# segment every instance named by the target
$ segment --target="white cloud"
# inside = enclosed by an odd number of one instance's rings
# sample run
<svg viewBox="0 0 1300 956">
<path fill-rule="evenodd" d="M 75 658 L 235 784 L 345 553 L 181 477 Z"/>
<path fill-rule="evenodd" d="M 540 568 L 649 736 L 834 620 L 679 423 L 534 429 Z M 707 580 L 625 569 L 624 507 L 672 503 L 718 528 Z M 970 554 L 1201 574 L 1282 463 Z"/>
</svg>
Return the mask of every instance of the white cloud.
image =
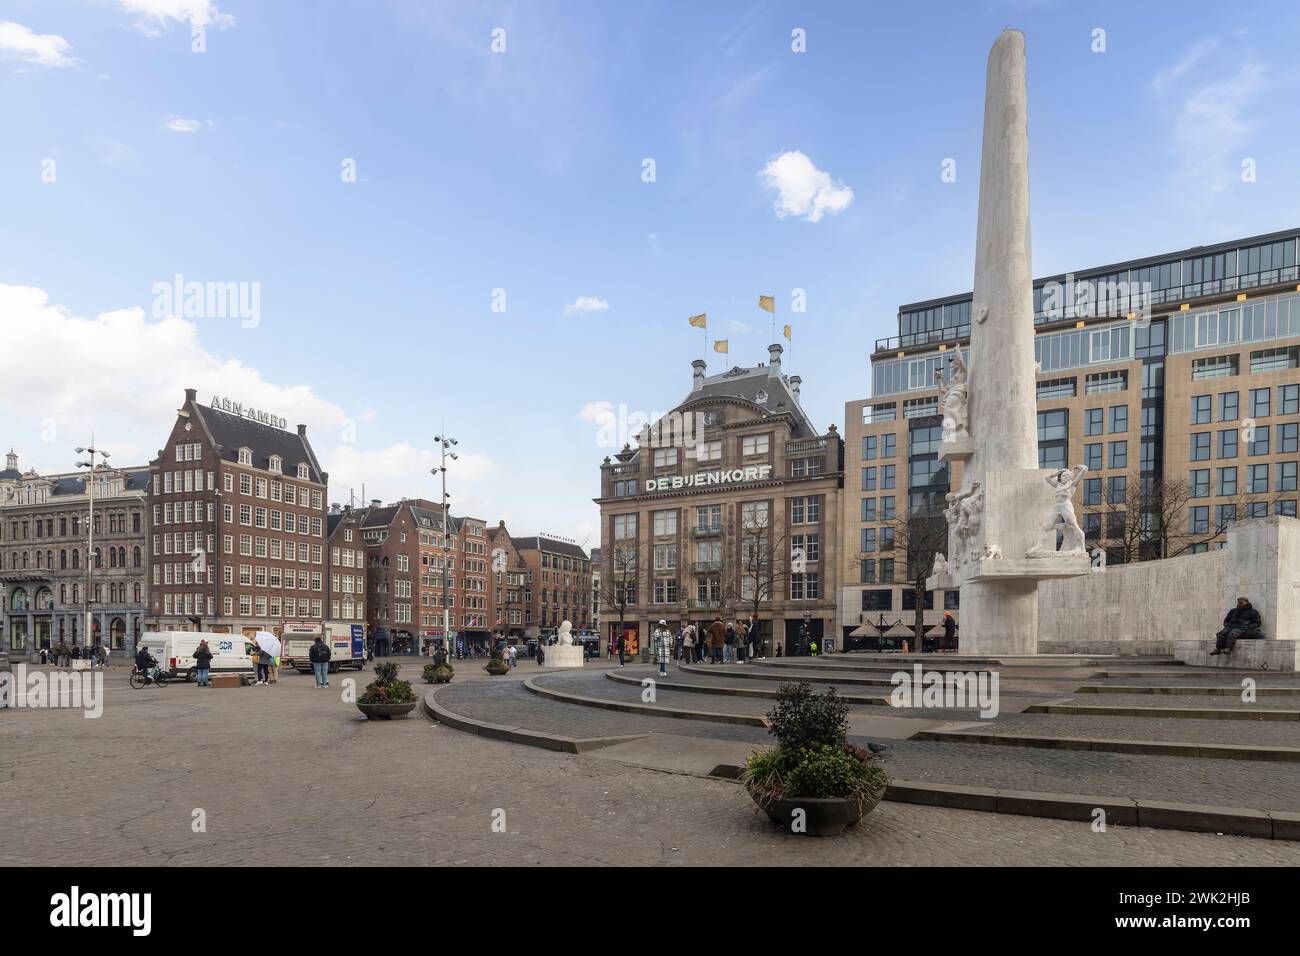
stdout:
<svg viewBox="0 0 1300 956">
<path fill-rule="evenodd" d="M 180 133 L 191 134 L 197 132 L 204 124 L 201 120 L 181 117 L 171 117 L 163 124 L 163 128 L 170 131 Z"/>
<path fill-rule="evenodd" d="M 598 297 L 580 296 L 573 303 L 566 305 L 564 311 L 566 315 L 575 313 L 596 312 L 608 311 L 609 307 L 608 302 Z"/>
<path fill-rule="evenodd" d="M 647 242 L 651 252 L 657 254 L 662 252 L 662 244 L 656 233 L 649 233 L 647 236 Z"/>
<path fill-rule="evenodd" d="M 733 319 L 729 321 L 727 327 L 729 332 L 740 333 L 745 333 L 750 331 L 750 326 L 742 321 Z"/>
<path fill-rule="evenodd" d="M 191 28 L 210 28 L 225 29 L 235 24 L 235 18 L 231 15 L 220 12 L 213 0 L 119 0 L 119 4 L 127 12 L 137 17 L 135 25 L 140 32 L 150 37 L 158 37 L 172 21 L 189 24 Z"/>
<path fill-rule="evenodd" d="M 783 152 L 769 161 L 760 174 L 765 186 L 777 192 L 774 208 L 778 217 L 797 216 L 814 223 L 820 221 L 826 213 L 838 213 L 849 206 L 853 198 L 851 187 L 834 183 L 829 173 L 816 168 L 808 156 L 797 150 Z"/>
<path fill-rule="evenodd" d="M 0 21 L 0 57 L 15 59 L 25 62 L 50 67 L 73 67 L 80 61 L 70 56 L 71 46 L 64 37 L 54 34 L 37 34 L 24 25 L 11 21 Z"/>
<path fill-rule="evenodd" d="M 176 318 L 152 320 L 140 306 L 106 312 L 86 319 L 50 302 L 42 289 L 0 283 L 0 316 L 5 316 L 5 348 L 0 350 L 0 417 L 17 433 L 38 434 L 52 426 L 58 438 L 53 445 L 39 446 L 44 460 L 30 462 L 41 470 L 69 470 L 73 448 L 95 431 L 97 439 L 113 452 L 113 461 L 123 466 L 145 464 L 155 456 L 188 386 L 196 388 L 201 401 L 227 394 L 255 407 L 285 416 L 291 424 L 307 422 L 310 434 L 339 428 L 346 416 L 344 410 L 304 385 L 281 385 L 265 380 L 255 368 L 210 352 L 200 342 L 196 323 Z"/>
<path fill-rule="evenodd" d="M 1267 70 L 1250 51 L 1226 50 L 1223 57 L 1214 57 L 1221 49 L 1220 41 L 1211 39 L 1196 44 L 1173 66 L 1157 74 L 1152 86 L 1166 102 L 1165 109 L 1171 117 L 1173 146 L 1180 158 L 1180 174 L 1185 179 L 1215 192 L 1222 191 L 1237 173 L 1256 124 L 1251 113 L 1267 83 Z"/>
</svg>

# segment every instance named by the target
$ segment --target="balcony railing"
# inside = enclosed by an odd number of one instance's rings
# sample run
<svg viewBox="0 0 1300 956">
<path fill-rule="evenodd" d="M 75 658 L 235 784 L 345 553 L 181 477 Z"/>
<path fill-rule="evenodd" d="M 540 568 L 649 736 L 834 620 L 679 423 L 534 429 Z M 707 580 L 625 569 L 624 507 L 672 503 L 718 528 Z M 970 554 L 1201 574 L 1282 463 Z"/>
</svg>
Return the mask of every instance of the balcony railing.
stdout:
<svg viewBox="0 0 1300 956">
<path fill-rule="evenodd" d="M 722 605 L 721 600 L 705 600 L 695 599 L 688 602 L 691 609 L 720 609 Z"/>
<path fill-rule="evenodd" d="M 1140 312 L 1154 306 L 1168 306 L 1203 297 L 1233 293 L 1276 285 L 1300 282 L 1300 267 L 1293 265 L 1269 270 L 1159 289 L 1138 291 L 1122 296 L 1093 297 L 1081 315 L 1073 303 L 1050 313 L 1040 309 L 1034 312 L 1034 325 L 1040 325 L 1053 322 L 1097 318 L 1124 318 L 1131 312 Z M 875 352 L 896 351 L 924 345 L 946 343 L 970 338 L 970 323 L 918 332 L 875 340 Z M 1074 279 L 1076 287 L 1097 279 L 1085 278 Z"/>
<path fill-rule="evenodd" d="M 638 474 L 640 469 L 639 464 L 622 464 L 614 466 L 610 469 L 612 477 L 620 477 Z"/>
<path fill-rule="evenodd" d="M 692 528 L 692 534 L 695 538 L 718 536 L 722 534 L 722 527 L 720 523 L 717 525 L 697 525 Z"/>
<path fill-rule="evenodd" d="M 695 561 L 692 567 L 695 572 L 716 572 L 721 570 L 722 566 L 722 561 Z"/>
<path fill-rule="evenodd" d="M 820 438 L 806 439 L 787 443 L 785 447 L 786 455 L 800 454 L 804 454 L 816 452 L 823 452 L 827 449 L 828 441 L 825 437 Z"/>
</svg>

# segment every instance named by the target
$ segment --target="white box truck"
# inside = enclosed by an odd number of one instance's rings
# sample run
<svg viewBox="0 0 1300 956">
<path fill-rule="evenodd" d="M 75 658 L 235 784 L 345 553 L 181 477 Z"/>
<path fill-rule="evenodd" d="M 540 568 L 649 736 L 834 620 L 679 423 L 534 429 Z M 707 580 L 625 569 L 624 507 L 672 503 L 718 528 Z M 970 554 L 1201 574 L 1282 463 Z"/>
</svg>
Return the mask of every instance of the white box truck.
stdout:
<svg viewBox="0 0 1300 956">
<path fill-rule="evenodd" d="M 342 668 L 364 669 L 366 651 L 363 625 L 326 621 L 323 626 L 322 640 L 330 647 L 331 655 L 328 669 L 331 674 Z M 315 636 L 286 634 L 281 658 L 283 666 L 296 668 L 301 673 L 311 673 L 309 653 Z"/>
<path fill-rule="evenodd" d="M 209 669 L 213 674 L 226 673 L 255 673 L 255 663 L 251 656 L 252 645 L 243 635 L 226 633 L 165 631 L 167 632 L 148 632 L 141 635 L 140 643 L 147 648 L 163 670 L 172 678 L 182 677 L 191 682 L 196 679 L 197 665 L 193 655 L 202 640 L 207 640 L 212 656 Z"/>
</svg>

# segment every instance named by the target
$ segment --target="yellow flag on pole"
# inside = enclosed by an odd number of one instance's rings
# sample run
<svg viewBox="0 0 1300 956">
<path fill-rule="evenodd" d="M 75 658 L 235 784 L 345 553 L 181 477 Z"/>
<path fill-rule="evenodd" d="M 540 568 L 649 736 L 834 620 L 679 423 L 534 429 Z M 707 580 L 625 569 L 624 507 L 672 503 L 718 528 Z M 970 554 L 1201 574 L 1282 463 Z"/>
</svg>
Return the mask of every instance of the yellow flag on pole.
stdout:
<svg viewBox="0 0 1300 956">
<path fill-rule="evenodd" d="M 689 317 L 688 322 L 693 327 L 703 329 L 707 327 L 707 322 L 706 313 L 702 313 L 698 315 Z"/>
<path fill-rule="evenodd" d="M 721 339 L 719 340 L 715 340 L 713 345 L 715 352 L 724 353 L 728 353 L 728 339 Z"/>
<path fill-rule="evenodd" d="M 775 302 L 773 296 L 759 296 L 759 306 L 760 308 L 773 314 L 775 313 Z"/>
<path fill-rule="evenodd" d="M 784 324 L 783 335 L 787 340 L 792 342 L 792 329 L 790 324 Z"/>
</svg>

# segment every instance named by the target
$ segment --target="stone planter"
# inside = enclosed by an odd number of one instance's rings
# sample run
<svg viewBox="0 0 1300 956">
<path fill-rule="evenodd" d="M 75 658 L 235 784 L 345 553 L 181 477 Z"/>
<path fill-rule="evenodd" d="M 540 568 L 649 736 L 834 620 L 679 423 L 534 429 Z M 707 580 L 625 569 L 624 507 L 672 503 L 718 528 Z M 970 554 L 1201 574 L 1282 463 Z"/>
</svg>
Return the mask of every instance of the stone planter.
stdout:
<svg viewBox="0 0 1300 956">
<path fill-rule="evenodd" d="M 500 665 L 487 664 L 484 669 L 491 675 L 496 676 L 501 676 L 509 673 L 510 669 L 509 666 L 504 663 Z"/>
<path fill-rule="evenodd" d="M 451 668 L 434 671 L 433 680 L 434 683 L 447 683 L 451 681 L 454 674 Z"/>
<path fill-rule="evenodd" d="M 874 810 L 883 797 L 883 792 L 874 798 L 862 800 L 843 798 L 795 798 L 776 800 L 764 807 L 750 790 L 750 795 L 775 824 L 790 830 L 797 810 L 804 810 L 803 835 L 819 837 L 835 836 L 856 825 L 862 817 Z"/>
<path fill-rule="evenodd" d="M 392 703 L 370 704 L 356 703 L 357 708 L 370 720 L 390 720 L 394 718 L 404 718 L 414 709 L 418 701 L 412 701 L 404 703 Z"/>
</svg>

